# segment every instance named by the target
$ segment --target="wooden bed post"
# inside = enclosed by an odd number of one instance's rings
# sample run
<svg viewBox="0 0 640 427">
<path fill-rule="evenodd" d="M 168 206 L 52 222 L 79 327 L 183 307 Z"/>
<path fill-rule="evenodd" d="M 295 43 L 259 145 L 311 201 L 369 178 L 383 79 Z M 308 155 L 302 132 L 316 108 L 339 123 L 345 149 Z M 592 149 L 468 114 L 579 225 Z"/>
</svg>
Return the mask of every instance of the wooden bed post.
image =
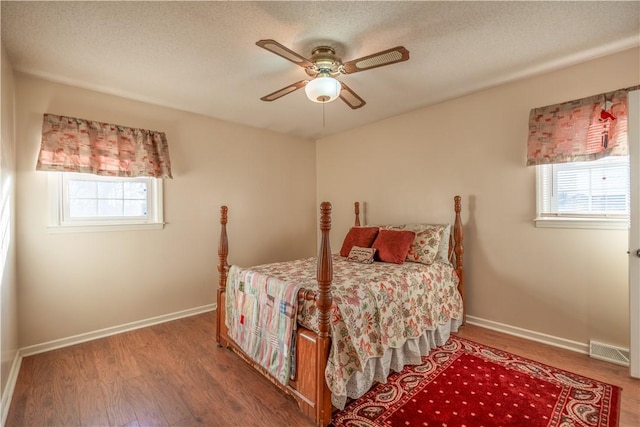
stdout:
<svg viewBox="0 0 640 427">
<path fill-rule="evenodd" d="M 325 372 L 329 354 L 330 344 L 330 318 L 332 303 L 331 286 L 333 275 L 332 258 L 329 235 L 331 227 L 331 213 L 332 207 L 329 202 L 322 202 L 321 207 L 320 227 L 321 233 L 321 240 L 317 264 L 317 278 L 319 290 L 316 299 L 316 304 L 319 310 L 318 325 L 319 330 L 317 348 L 318 352 L 316 359 L 317 367 L 316 394 L 317 398 L 316 411 L 316 425 L 325 426 L 331 422 L 331 395 L 325 379 Z"/>
<path fill-rule="evenodd" d="M 361 225 L 360 218 L 359 213 L 360 215 L 359 202 L 355 202 L 354 206 L 355 218 L 355 226 L 359 226 Z"/>
<path fill-rule="evenodd" d="M 463 264 L 463 258 L 464 248 L 463 244 L 464 236 L 464 231 L 460 214 L 461 210 L 461 196 L 455 196 L 454 199 L 455 219 L 453 232 L 454 238 L 454 250 L 456 262 L 456 270 L 459 280 L 458 289 L 463 301 L 463 316 L 462 320 L 463 324 L 466 322 L 465 293 L 465 286 Z"/>
<path fill-rule="evenodd" d="M 223 313 L 225 301 L 224 297 L 229 266 L 227 262 L 228 250 L 228 241 L 226 227 L 228 210 L 227 206 L 221 206 L 220 217 L 221 230 L 219 243 L 218 254 L 219 260 L 218 264 L 219 280 L 219 285 L 217 293 L 217 316 L 216 339 L 218 346 L 222 346 L 221 339 L 221 331 L 223 327 L 222 323 L 224 318 Z"/>
</svg>

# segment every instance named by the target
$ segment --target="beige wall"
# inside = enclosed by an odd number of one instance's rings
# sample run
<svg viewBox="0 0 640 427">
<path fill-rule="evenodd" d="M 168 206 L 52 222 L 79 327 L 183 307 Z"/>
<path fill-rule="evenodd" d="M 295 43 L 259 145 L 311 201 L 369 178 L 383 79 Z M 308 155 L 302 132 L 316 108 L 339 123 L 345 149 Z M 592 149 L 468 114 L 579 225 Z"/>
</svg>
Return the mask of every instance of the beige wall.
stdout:
<svg viewBox="0 0 640 427">
<path fill-rule="evenodd" d="M 318 202 L 329 199 L 334 205 L 332 241 L 335 252 L 352 221 L 352 202 L 365 201 L 364 212 L 368 223 L 396 223 L 414 221 L 445 221 L 451 218 L 453 194 L 463 195 L 468 312 L 471 316 L 581 342 L 591 339 L 628 347 L 627 235 L 626 231 L 535 229 L 535 170 L 524 166 L 528 114 L 530 109 L 639 83 L 639 51 L 635 49 L 584 64 L 467 96 L 313 142 L 50 82 L 21 74 L 16 74 L 17 221 L 19 296 L 19 346 L 22 347 L 213 303 L 217 281 L 218 205 L 229 204 L 230 262 L 245 265 L 314 255 Z M 165 131 L 169 140 L 175 179 L 165 182 L 165 230 L 158 231 L 52 234 L 46 230 L 48 217 L 46 173 L 34 171 L 42 119 L 45 112 Z M 15 301 L 15 293 L 8 300 L 3 293 L 3 346 L 5 337 L 5 301 Z M 6 80 L 3 55 L 3 89 Z"/>
<path fill-rule="evenodd" d="M 20 347 L 27 346 L 214 303 L 218 277 L 216 271 L 220 204 L 229 204 L 230 262 L 246 265 L 313 255 L 315 251 L 316 210 L 315 195 L 315 144 L 310 141 L 233 124 L 196 115 L 50 82 L 18 73 L 16 77 L 16 99 L 18 254 Z M 47 173 L 35 171 L 43 113 L 51 113 L 167 132 L 174 178 L 164 182 L 165 230 L 141 231 L 53 234 L 48 232 Z"/>
<path fill-rule="evenodd" d="M 0 157 L 0 351 L 1 355 L 0 366 L 0 394 L 3 405 L 7 398 L 7 388 L 10 371 L 18 350 L 17 284 L 15 272 L 15 206 L 14 202 L 15 180 L 14 94 L 14 77 L 10 62 L 6 54 L 4 46 L 0 44 L 1 56 L 1 134 Z"/>
<path fill-rule="evenodd" d="M 550 229 L 535 228 L 535 169 L 525 166 L 528 117 L 531 108 L 562 102 L 640 83 L 639 49 L 634 49 L 569 68 L 487 90 L 320 140 L 317 144 L 317 199 L 333 201 L 333 247 L 338 247 L 352 220 L 352 201 L 365 201 L 367 221 L 374 224 L 422 221 L 444 221 L 451 217 L 454 194 L 462 195 L 466 238 L 465 242 L 468 315 L 583 343 L 591 339 L 628 348 L 629 338 L 627 264 L 627 231 L 620 230 Z"/>
</svg>

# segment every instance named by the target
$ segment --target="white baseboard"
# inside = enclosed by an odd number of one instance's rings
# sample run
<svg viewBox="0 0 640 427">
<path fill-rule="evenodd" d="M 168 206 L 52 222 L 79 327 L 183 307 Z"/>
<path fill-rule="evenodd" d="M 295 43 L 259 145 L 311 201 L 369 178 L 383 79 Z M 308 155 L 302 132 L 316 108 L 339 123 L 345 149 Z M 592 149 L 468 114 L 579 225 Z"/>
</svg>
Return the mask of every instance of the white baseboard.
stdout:
<svg viewBox="0 0 640 427">
<path fill-rule="evenodd" d="M 9 410 L 12 399 L 13 393 L 17 382 L 18 374 L 20 369 L 22 357 L 19 349 L 15 355 L 5 388 L 2 392 L 2 396 L 0 410 L 0 426 L 4 427 Z"/>
<path fill-rule="evenodd" d="M 533 331 L 492 321 L 472 316 L 466 316 L 467 323 L 515 336 L 557 347 L 588 355 L 589 353 L 589 343 L 582 343 Z"/>
<path fill-rule="evenodd" d="M 20 349 L 20 355 L 24 357 L 48 351 L 73 345 L 117 334 L 158 324 L 215 310 L 217 305 L 214 303 L 181 311 L 129 323 L 60 339 L 30 346 Z"/>
</svg>

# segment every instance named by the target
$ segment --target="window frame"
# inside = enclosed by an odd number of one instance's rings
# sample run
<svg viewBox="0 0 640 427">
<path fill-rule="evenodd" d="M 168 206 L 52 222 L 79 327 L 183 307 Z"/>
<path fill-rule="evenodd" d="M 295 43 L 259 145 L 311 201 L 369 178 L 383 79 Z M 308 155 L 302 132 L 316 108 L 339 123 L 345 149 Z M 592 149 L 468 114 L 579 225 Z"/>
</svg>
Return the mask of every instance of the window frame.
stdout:
<svg viewBox="0 0 640 427">
<path fill-rule="evenodd" d="M 49 217 L 48 232 L 85 232 L 139 230 L 155 230 L 164 228 L 163 201 L 163 186 L 162 179 L 147 177 L 133 178 L 113 177 L 67 172 L 48 172 L 48 186 L 50 215 Z M 71 175 L 80 175 L 91 180 L 104 181 L 115 181 L 126 180 L 147 182 L 147 217 L 143 219 L 132 217 L 105 217 L 93 219 L 73 219 L 68 217 L 68 182 Z"/>
<path fill-rule="evenodd" d="M 544 191 L 545 187 L 544 182 L 547 175 L 553 172 L 550 164 L 536 165 L 536 217 L 534 221 L 536 227 L 547 228 L 570 228 L 593 229 L 628 229 L 629 225 L 629 214 L 624 215 L 618 214 L 566 214 L 554 212 L 544 212 L 545 200 L 548 196 Z M 629 181 L 627 181 L 627 191 L 629 191 Z"/>
</svg>

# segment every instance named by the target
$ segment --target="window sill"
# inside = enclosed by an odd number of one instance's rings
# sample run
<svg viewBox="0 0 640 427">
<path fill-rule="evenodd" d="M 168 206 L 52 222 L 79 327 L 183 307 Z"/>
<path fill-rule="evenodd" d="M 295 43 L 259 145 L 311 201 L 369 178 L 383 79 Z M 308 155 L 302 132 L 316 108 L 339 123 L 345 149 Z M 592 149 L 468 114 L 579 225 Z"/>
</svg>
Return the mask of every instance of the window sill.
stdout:
<svg viewBox="0 0 640 427">
<path fill-rule="evenodd" d="M 100 232 L 121 231 L 144 230 L 160 230 L 164 228 L 165 223 L 142 223 L 138 224 L 114 224 L 92 225 L 51 225 L 47 227 L 48 233 L 64 233 L 87 232 Z"/>
<path fill-rule="evenodd" d="M 549 217 L 539 217 L 534 220 L 536 228 L 562 228 L 585 229 L 612 229 L 625 230 L 629 228 L 629 224 L 628 219 L 596 218 Z"/>
</svg>

